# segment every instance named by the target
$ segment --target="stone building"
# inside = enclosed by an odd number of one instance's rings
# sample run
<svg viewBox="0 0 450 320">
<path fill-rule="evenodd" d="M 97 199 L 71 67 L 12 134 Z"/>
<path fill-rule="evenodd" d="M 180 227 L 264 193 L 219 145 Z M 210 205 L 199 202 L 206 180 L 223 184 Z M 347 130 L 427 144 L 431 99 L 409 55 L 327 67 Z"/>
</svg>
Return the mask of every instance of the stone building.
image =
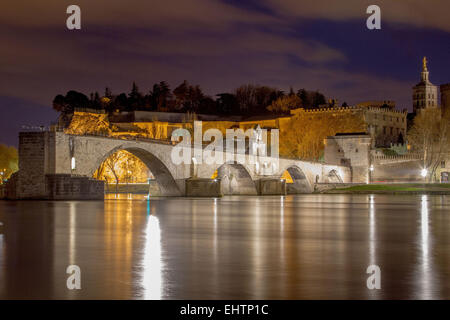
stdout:
<svg viewBox="0 0 450 320">
<path fill-rule="evenodd" d="M 372 140 L 371 136 L 363 133 L 339 133 L 334 136 L 327 137 L 325 141 L 324 157 L 325 163 L 347 166 L 352 168 L 352 178 L 354 178 L 358 181 L 369 182 L 370 155 Z"/>
<path fill-rule="evenodd" d="M 406 136 L 407 119 L 407 111 L 398 111 L 391 107 L 376 107 L 368 105 L 364 106 L 317 109 L 310 110 L 300 109 L 291 110 L 291 114 L 294 115 L 302 112 L 323 113 L 327 113 L 331 115 L 338 113 L 350 113 L 358 115 L 363 121 L 366 127 L 366 131 L 372 138 L 372 147 L 388 147 L 392 144 L 403 143 Z"/>
<path fill-rule="evenodd" d="M 440 86 L 441 98 L 441 107 L 443 112 L 450 112 L 450 83 L 446 84 L 444 84 Z"/>
<path fill-rule="evenodd" d="M 413 112 L 416 113 L 421 109 L 431 107 L 438 107 L 438 88 L 430 82 L 429 77 L 429 72 L 427 66 L 427 60 L 424 56 L 423 61 L 421 76 L 421 81 L 417 85 L 413 87 Z"/>
<path fill-rule="evenodd" d="M 373 147 L 388 147 L 392 144 L 404 143 L 406 139 L 407 121 L 407 111 L 400 111 L 389 108 L 384 108 L 369 107 L 365 108 L 361 108 L 364 115 L 364 120 L 367 125 L 367 131 L 373 139 Z"/>
</svg>

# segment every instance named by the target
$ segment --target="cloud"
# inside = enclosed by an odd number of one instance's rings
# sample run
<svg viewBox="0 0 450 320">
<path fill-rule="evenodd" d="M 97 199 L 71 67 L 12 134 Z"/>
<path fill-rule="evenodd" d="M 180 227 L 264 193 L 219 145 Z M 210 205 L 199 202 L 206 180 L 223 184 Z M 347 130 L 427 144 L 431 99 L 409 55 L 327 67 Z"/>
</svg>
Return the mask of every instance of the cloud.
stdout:
<svg viewBox="0 0 450 320">
<path fill-rule="evenodd" d="M 404 0 L 400 1 L 390 0 L 348 0 L 344 1 L 328 0 L 261 0 L 265 5 L 280 16 L 285 18 L 296 19 L 323 19 L 337 21 L 346 21 L 354 19 L 364 21 L 367 19 L 366 9 L 370 5 L 377 4 L 381 9 L 381 19 L 390 23 L 397 23 L 422 28 L 432 28 L 450 32 L 450 19 L 448 19 L 448 12 L 450 12 L 450 1 L 434 0 Z M 365 22 L 360 25 L 365 28 Z"/>
<path fill-rule="evenodd" d="M 214 0 L 197 0 L 193 1 L 177 0 L 150 2 L 130 0 L 126 5 L 108 1 L 78 2 L 82 10 L 82 31 L 68 31 L 65 27 L 65 9 L 68 1 L 52 1 L 44 6 L 32 1 L 24 1 L 6 6 L 0 13 L 0 17 L 4 24 L 0 30 L 0 48 L 2 52 L 0 75 L 0 94 L 19 97 L 50 105 L 55 94 L 75 89 L 87 92 L 102 90 L 106 84 L 125 91 L 132 80 L 140 80 L 143 86 L 150 87 L 152 82 L 163 80 L 195 80 L 200 74 L 206 83 L 211 82 L 211 78 L 223 79 L 223 73 L 238 80 L 240 73 L 245 73 L 248 68 L 244 63 L 263 59 L 259 68 L 260 73 L 264 72 L 266 63 L 274 59 L 287 61 L 293 59 L 313 64 L 345 61 L 345 56 L 337 50 L 317 41 L 307 40 L 266 27 L 279 25 L 279 21 L 266 14 L 251 12 Z M 235 68 L 221 70 L 222 74 L 214 73 L 217 65 L 239 65 Z M 235 79 L 234 86 L 240 85 Z M 225 89 L 214 87 L 220 91 Z"/>
<path fill-rule="evenodd" d="M 183 28 L 188 29 L 203 26 L 210 28 L 222 28 L 237 23 L 267 23 L 273 20 L 269 15 L 246 11 L 217 0 L 176 0 L 154 1 L 130 0 L 124 1 L 98 0 L 94 1 L 88 0 L 77 0 L 76 4 L 81 8 L 82 28 L 88 28 L 92 26 L 99 25 L 114 27 L 118 26 L 123 28 L 130 27 L 144 28 L 151 27 L 160 27 L 166 29 L 172 29 Z M 75 3 L 66 0 L 48 0 L 44 3 L 31 0 L 23 0 L 23 1 L 5 4 L 0 11 L 0 20 L 9 25 L 38 27 L 51 26 L 60 26 L 65 29 L 65 22 L 67 17 L 66 10 L 68 6 Z"/>
<path fill-rule="evenodd" d="M 31 0 L 6 3 L 0 11 L 0 48 L 2 55 L 0 62 L 0 94 L 21 98 L 49 105 L 54 95 L 74 89 L 88 93 L 109 86 L 116 92 L 128 90 L 131 82 L 135 79 L 144 91 L 157 81 L 168 80 L 173 86 L 185 79 L 202 86 L 211 94 L 232 89 L 246 82 L 273 85 L 286 90 L 290 86 L 321 90 L 331 96 L 352 101 L 387 98 L 404 101 L 409 94 L 411 84 L 367 72 L 343 71 L 350 62 L 344 52 L 324 43 L 304 37 L 296 22 L 304 20 L 329 20 L 341 22 L 361 19 L 361 26 L 365 27 L 367 5 L 377 3 L 381 6 L 383 21 L 448 30 L 450 22 L 445 17 L 449 4 L 434 0 L 422 1 L 406 0 L 402 1 L 320 0 L 290 1 L 260 0 L 269 10 L 253 11 L 218 0 L 177 0 L 155 1 L 130 0 L 126 2 L 99 0 L 94 1 L 80 0 L 76 2 L 82 9 L 82 30 L 78 32 L 68 31 L 65 26 L 66 7 L 74 3 L 64 0 L 47 0 L 44 4 Z M 365 52 L 356 44 L 348 50 Z"/>
</svg>

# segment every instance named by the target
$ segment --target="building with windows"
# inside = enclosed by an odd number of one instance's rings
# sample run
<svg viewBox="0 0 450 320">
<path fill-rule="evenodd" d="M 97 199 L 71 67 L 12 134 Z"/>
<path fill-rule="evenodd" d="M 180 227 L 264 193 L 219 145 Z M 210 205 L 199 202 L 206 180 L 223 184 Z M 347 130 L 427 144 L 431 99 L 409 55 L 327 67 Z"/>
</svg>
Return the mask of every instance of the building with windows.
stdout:
<svg viewBox="0 0 450 320">
<path fill-rule="evenodd" d="M 365 131 L 372 137 L 372 147 L 389 147 L 393 144 L 402 144 L 406 141 L 407 119 L 407 111 L 400 111 L 390 107 L 384 107 L 365 105 L 363 106 L 356 106 L 335 108 L 313 109 L 302 109 L 302 108 L 291 110 L 291 115 L 294 116 L 300 113 L 305 112 L 312 115 L 317 114 L 327 114 L 331 117 L 335 116 L 339 114 L 343 115 L 348 114 L 354 114 L 363 121 L 365 127 Z"/>
<path fill-rule="evenodd" d="M 421 109 L 432 107 L 438 107 L 438 87 L 432 84 L 429 79 L 429 73 L 427 65 L 428 62 L 425 56 L 423 60 L 421 76 L 421 81 L 417 85 L 413 87 L 413 112 L 416 113 Z"/>
</svg>

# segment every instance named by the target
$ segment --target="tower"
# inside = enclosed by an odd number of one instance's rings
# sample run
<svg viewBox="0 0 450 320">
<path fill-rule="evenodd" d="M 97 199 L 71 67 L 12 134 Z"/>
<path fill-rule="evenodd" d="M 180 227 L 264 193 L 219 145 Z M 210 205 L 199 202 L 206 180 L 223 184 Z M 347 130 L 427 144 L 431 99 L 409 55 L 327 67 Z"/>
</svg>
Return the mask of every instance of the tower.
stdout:
<svg viewBox="0 0 450 320">
<path fill-rule="evenodd" d="M 433 85 L 429 80 L 428 62 L 426 57 L 424 57 L 422 63 L 421 81 L 417 85 L 413 87 L 413 110 L 416 114 L 420 109 L 432 107 L 437 107 L 438 105 L 437 100 L 438 102 L 438 97 L 437 86 Z"/>
</svg>

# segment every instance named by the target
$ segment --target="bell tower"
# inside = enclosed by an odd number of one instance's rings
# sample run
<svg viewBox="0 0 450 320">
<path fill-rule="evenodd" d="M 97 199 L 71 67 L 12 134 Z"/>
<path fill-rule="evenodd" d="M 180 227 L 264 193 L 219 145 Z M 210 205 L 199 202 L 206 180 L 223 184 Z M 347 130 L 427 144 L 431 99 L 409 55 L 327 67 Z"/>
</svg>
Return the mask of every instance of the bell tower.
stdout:
<svg viewBox="0 0 450 320">
<path fill-rule="evenodd" d="M 421 109 L 432 107 L 438 107 L 438 96 L 437 87 L 430 82 L 429 78 L 428 61 L 425 56 L 422 61 L 422 65 L 421 80 L 417 85 L 413 87 L 413 110 L 415 114 Z"/>
</svg>

